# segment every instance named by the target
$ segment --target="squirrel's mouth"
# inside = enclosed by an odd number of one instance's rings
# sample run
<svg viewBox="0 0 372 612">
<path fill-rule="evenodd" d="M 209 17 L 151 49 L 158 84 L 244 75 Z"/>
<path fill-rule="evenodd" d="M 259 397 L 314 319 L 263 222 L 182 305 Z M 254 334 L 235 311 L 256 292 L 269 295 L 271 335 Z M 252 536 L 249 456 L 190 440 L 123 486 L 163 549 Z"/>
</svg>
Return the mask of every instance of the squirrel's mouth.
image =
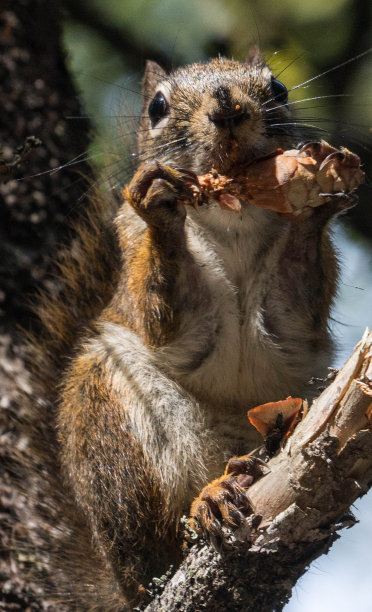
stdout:
<svg viewBox="0 0 372 612">
<path fill-rule="evenodd" d="M 225 132 L 224 137 L 220 139 L 210 151 L 210 156 L 212 164 L 220 173 L 228 173 L 231 168 L 238 164 L 244 164 L 271 152 L 274 149 L 272 141 L 266 138 L 264 133 L 258 130 L 252 134 L 242 134 L 239 129 L 230 130 L 230 134 Z"/>
</svg>

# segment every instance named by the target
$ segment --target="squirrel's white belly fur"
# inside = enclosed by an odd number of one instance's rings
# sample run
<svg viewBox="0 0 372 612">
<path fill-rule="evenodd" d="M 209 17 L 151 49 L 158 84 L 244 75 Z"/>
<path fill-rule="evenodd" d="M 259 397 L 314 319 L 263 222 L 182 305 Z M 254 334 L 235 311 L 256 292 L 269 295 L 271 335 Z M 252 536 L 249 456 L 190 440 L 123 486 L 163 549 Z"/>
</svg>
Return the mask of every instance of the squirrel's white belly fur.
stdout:
<svg viewBox="0 0 372 612">
<path fill-rule="evenodd" d="M 197 213 L 187 221 L 188 246 L 202 274 L 208 299 L 197 312 L 185 308 L 178 336 L 169 344 L 160 348 L 147 348 L 136 334 L 117 324 L 106 322 L 100 324 L 100 336 L 91 342 L 92 352 L 100 354 L 111 370 L 113 387 L 125 398 L 125 413 L 133 432 L 140 440 L 148 459 L 156 465 L 169 496 L 181 499 L 185 508 L 203 483 L 220 473 L 226 460 L 233 454 L 246 453 L 259 443 L 256 433 L 249 424 L 246 411 L 264 398 L 268 401 L 282 398 L 302 391 L 304 367 L 308 359 L 309 377 L 313 366 L 311 356 L 297 351 L 297 363 L 288 364 L 290 347 L 283 346 L 265 327 L 264 301 L 273 284 L 280 252 L 288 238 L 285 227 L 278 224 L 274 231 L 269 218 L 267 232 L 263 221 L 268 213 L 257 209 L 246 212 L 242 218 L 234 213 L 208 210 L 208 227 L 203 227 L 203 216 Z M 295 329 L 296 318 L 288 316 L 288 338 L 298 337 L 298 343 L 305 330 Z"/>
</svg>

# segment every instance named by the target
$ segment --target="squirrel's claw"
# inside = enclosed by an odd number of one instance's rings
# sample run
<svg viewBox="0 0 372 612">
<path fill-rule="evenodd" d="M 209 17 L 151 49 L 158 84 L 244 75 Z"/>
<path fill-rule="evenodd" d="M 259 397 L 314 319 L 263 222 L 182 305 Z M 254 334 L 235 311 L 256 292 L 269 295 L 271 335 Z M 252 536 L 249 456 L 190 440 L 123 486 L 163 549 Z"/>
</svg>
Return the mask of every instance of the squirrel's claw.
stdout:
<svg viewBox="0 0 372 612">
<path fill-rule="evenodd" d="M 261 465 L 266 465 L 260 459 L 247 455 L 240 457 L 233 457 L 228 463 L 224 475 L 206 486 L 192 504 L 190 512 L 190 524 L 195 531 L 201 531 L 205 537 L 210 540 L 223 538 L 223 526 L 234 530 L 240 527 L 245 521 L 247 517 L 254 512 L 246 490 L 262 472 Z"/>
<path fill-rule="evenodd" d="M 227 526 L 233 529 L 239 527 L 243 522 L 246 516 L 252 513 L 252 510 L 249 499 L 244 488 L 239 485 L 235 476 L 229 475 L 225 475 L 220 478 L 215 480 L 204 488 L 198 498 L 195 499 L 191 507 L 191 517 L 190 521 L 193 528 L 197 531 L 201 531 L 206 538 L 223 536 L 222 527 Z"/>
</svg>

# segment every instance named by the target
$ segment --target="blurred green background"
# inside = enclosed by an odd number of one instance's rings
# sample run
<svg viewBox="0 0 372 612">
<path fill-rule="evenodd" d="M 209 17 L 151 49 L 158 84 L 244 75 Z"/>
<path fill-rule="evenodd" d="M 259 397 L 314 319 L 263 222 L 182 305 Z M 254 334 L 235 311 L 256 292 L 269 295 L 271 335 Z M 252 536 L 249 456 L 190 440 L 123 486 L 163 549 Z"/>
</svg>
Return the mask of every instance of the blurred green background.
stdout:
<svg viewBox="0 0 372 612">
<path fill-rule="evenodd" d="M 339 348 L 333 365 L 340 366 L 367 324 L 372 325 L 372 194 L 369 177 L 372 173 L 372 52 L 372 4 L 370 0 L 249 0 L 90 0 L 64 0 L 64 40 L 69 65 L 93 129 L 94 138 L 90 153 L 93 164 L 110 167 L 118 158 L 122 159 L 132 150 L 136 116 L 140 107 L 140 80 L 146 59 L 154 59 L 167 68 L 206 59 L 219 53 L 243 60 L 252 44 L 259 43 L 274 73 L 291 89 L 290 101 L 294 102 L 299 116 L 324 130 L 323 137 L 333 143 L 344 144 L 361 156 L 367 175 L 366 185 L 360 189 L 360 204 L 336 225 L 335 238 L 344 265 L 338 300 L 334 309 L 333 329 Z M 372 588 L 369 578 L 372 556 L 370 544 L 372 529 L 372 497 L 368 496 L 358 504 L 361 525 L 344 534 L 328 556 L 315 563 L 297 588 L 286 612 L 321 612 L 372 611 Z M 126 163 L 122 162 L 119 169 L 124 175 Z M 296 87 L 319 75 L 303 87 Z M 315 96 L 318 100 L 299 102 Z M 352 62 L 347 61 L 358 55 L 362 56 Z"/>
<path fill-rule="evenodd" d="M 367 54 L 335 70 L 333 68 L 366 51 L 372 46 L 372 3 L 368 0 L 314 0 L 310 2 L 290 0 L 172 0 L 69 0 L 63 0 L 65 14 L 64 41 L 70 67 L 83 100 L 85 109 L 95 126 L 106 154 L 106 164 L 133 147 L 132 135 L 135 131 L 134 115 L 138 114 L 140 103 L 140 80 L 146 58 L 157 60 L 166 68 L 195 61 L 204 60 L 219 53 L 243 60 L 252 44 L 259 43 L 274 73 L 291 89 L 290 99 L 300 118 L 323 130 L 318 134 L 336 144 L 344 144 L 360 155 L 369 175 L 372 167 L 372 53 Z M 371 193 L 368 184 L 360 192 L 361 204 L 351 215 L 353 226 L 372 237 L 372 208 L 369 203 Z M 93 161 L 100 164 L 104 158 L 95 145 L 91 152 Z M 298 87 L 301 83 L 323 74 L 304 86 Z"/>
</svg>

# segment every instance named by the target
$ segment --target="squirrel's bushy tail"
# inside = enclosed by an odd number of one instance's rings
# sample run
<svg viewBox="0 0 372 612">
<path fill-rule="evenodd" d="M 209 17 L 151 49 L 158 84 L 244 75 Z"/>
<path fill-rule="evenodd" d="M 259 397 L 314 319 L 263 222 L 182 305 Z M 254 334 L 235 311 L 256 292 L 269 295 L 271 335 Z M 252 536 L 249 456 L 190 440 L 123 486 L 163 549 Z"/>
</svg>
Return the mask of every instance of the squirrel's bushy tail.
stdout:
<svg viewBox="0 0 372 612">
<path fill-rule="evenodd" d="M 31 372 L 41 388 L 52 393 L 49 397 L 53 399 L 57 390 L 56 377 L 62 371 L 89 327 L 112 297 L 120 268 L 120 257 L 117 239 L 113 224 L 113 219 L 119 205 L 117 201 L 97 191 L 90 199 L 88 206 L 78 222 L 74 226 L 74 231 L 69 248 L 62 248 L 57 263 L 58 269 L 48 289 L 43 291 L 33 309 L 39 322 L 37 329 L 28 339 Z"/>
<path fill-rule="evenodd" d="M 46 597 L 52 601 L 58 610 L 121 611 L 129 609 L 118 587 L 112 569 L 94 541 L 89 526 L 64 484 L 60 473 L 56 427 L 56 408 L 58 400 L 58 390 L 64 369 L 96 317 L 112 296 L 120 266 L 120 256 L 112 221 L 118 204 L 98 193 L 89 201 L 89 208 L 75 227 L 70 248 L 64 249 L 58 263 L 59 271 L 47 290 L 43 291 L 34 309 L 38 319 L 37 330 L 27 335 L 28 368 L 31 373 L 31 392 L 24 394 L 17 419 L 23 443 L 18 445 L 11 460 L 11 469 L 23 494 L 27 496 L 27 503 L 21 520 L 26 527 L 26 536 L 17 544 L 31 561 L 28 565 L 41 577 Z"/>
</svg>

